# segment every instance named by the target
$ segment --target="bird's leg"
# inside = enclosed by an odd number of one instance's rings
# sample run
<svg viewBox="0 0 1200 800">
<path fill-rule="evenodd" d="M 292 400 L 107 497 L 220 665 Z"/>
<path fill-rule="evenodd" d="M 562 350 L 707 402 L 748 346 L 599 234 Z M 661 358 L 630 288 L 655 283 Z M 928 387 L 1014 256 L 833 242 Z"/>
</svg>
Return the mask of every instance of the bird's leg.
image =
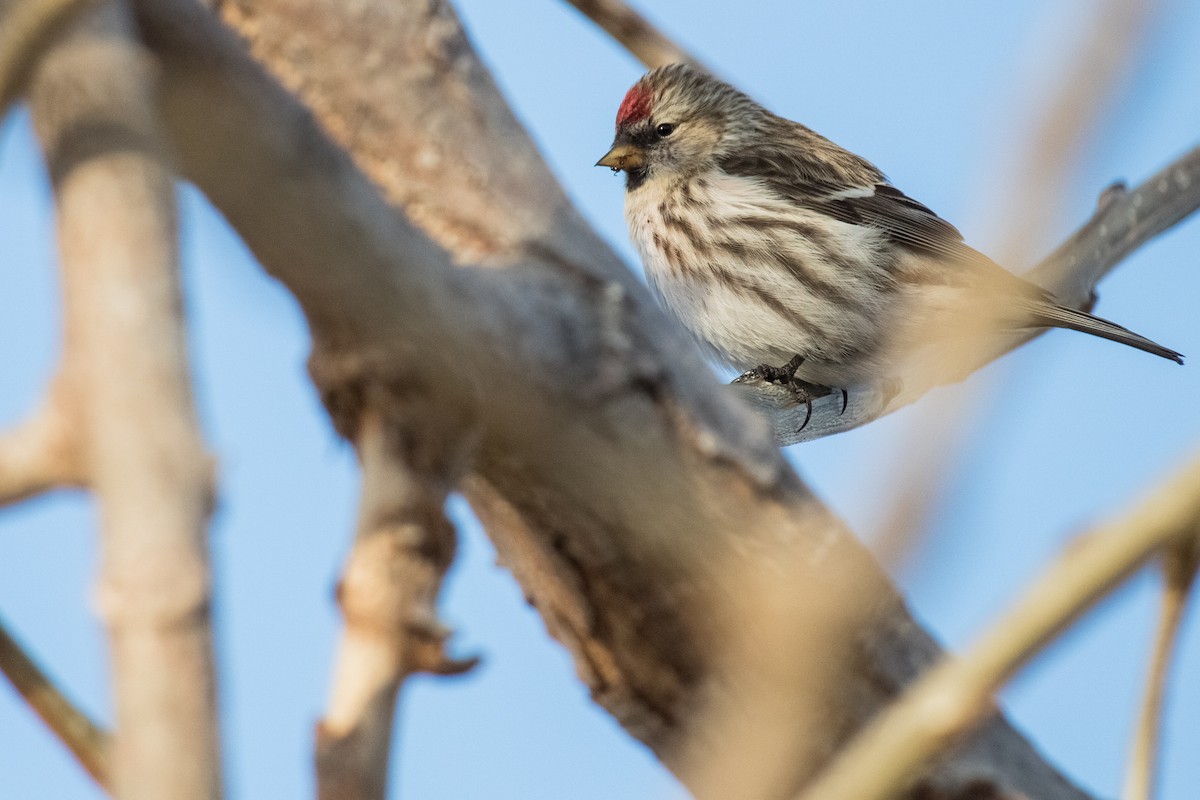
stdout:
<svg viewBox="0 0 1200 800">
<path fill-rule="evenodd" d="M 795 382 L 795 374 L 804 361 L 803 357 L 797 354 L 783 366 L 778 367 L 766 364 L 761 364 L 743 375 L 742 378 L 758 378 L 766 382 L 789 386 Z"/>
<path fill-rule="evenodd" d="M 804 360 L 803 356 L 797 355 L 782 366 L 762 364 L 742 374 L 733 382 L 738 383 L 755 380 L 778 384 L 788 388 L 798 402 L 803 402 L 806 407 L 806 417 L 797 432 L 804 429 L 811 419 L 813 405 L 813 400 L 837 392 L 841 393 L 842 405 L 839 414 L 844 414 L 848 406 L 848 390 L 815 384 L 796 378 L 796 373 Z"/>
</svg>

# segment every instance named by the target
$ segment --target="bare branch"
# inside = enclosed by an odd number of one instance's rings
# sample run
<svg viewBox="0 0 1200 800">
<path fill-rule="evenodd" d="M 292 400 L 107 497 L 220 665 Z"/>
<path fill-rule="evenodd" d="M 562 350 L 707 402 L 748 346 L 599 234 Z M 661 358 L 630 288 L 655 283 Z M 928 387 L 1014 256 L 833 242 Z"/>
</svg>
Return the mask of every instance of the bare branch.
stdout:
<svg viewBox="0 0 1200 800">
<path fill-rule="evenodd" d="M 45 402 L 34 414 L 19 425 L 0 434 L 0 506 L 16 502 L 55 488 L 71 486 L 82 486 L 84 482 L 78 410 L 63 387 L 67 380 L 61 376 L 55 382 Z"/>
<path fill-rule="evenodd" d="M 947 658 L 903 695 L 840 753 L 832 765 L 801 796 L 806 800 L 878 800 L 898 796 L 931 758 L 993 711 L 992 694 L 1031 657 L 1161 549 L 1182 538 L 1194 536 L 1200 524 L 1200 463 L 1198 459 L 1114 522 L 1102 525 L 1078 541 L 1022 595 L 1011 609 L 961 656 Z"/>
<path fill-rule="evenodd" d="M 110 4 L 81 20 L 80 25 L 50 51 L 32 76 L 29 98 L 55 189 L 65 302 L 67 358 L 75 359 L 87 476 L 101 502 L 102 560 L 98 605 L 110 633 L 117 721 L 111 775 L 116 795 L 129 800 L 211 800 L 221 795 L 205 527 L 212 503 L 212 467 L 202 445 L 191 402 L 177 262 L 173 176 L 165 169 L 155 110 L 151 63 L 132 36 L 133 25 L 123 4 Z"/>
<path fill-rule="evenodd" d="M 703 67 L 700 61 L 670 39 L 622 0 L 566 0 L 573 6 L 611 36 L 650 69 L 670 63 L 687 62 L 699 67 Z"/>
<path fill-rule="evenodd" d="M 0 622 L 0 669 L 18 692 L 58 738 L 65 744 L 88 774 L 100 785 L 111 792 L 108 776 L 109 768 L 109 736 L 70 701 L 23 650 Z"/>
<path fill-rule="evenodd" d="M 1190 536 L 1179 541 L 1164 554 L 1162 567 L 1164 582 L 1162 602 L 1151 663 L 1130 757 L 1122 800 L 1152 800 L 1155 796 L 1162 714 L 1169 672 L 1186 604 L 1200 565 L 1200 520 Z"/>
<path fill-rule="evenodd" d="M 337 594 L 347 625 L 341 639 L 328 710 L 317 731 L 318 796 L 323 800 L 384 800 L 395 702 L 404 679 L 415 673 L 458 674 L 471 668 L 475 661 L 453 661 L 443 650 L 449 631 L 437 621 L 437 600 L 443 578 L 453 559 L 456 535 L 443 510 L 448 495 L 463 471 L 472 438 L 470 425 L 443 414 L 427 402 L 428 392 L 403 379 L 395 379 L 389 387 L 325 373 L 316 375 L 331 409 L 340 416 L 339 428 L 353 437 L 364 473 L 358 533 Z"/>
<path fill-rule="evenodd" d="M 7 3 L 9 7 L 0 20 L 0 119 L 2 119 L 31 73 L 34 66 L 49 46 L 80 12 L 98 4 L 100 0 L 24 0 L 23 2 Z"/>
</svg>

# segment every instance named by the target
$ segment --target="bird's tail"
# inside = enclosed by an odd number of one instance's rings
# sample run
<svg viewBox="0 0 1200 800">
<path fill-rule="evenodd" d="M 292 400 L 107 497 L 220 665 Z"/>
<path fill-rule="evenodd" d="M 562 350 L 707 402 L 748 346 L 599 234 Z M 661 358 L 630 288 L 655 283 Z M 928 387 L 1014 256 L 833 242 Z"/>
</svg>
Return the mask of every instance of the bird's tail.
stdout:
<svg viewBox="0 0 1200 800">
<path fill-rule="evenodd" d="M 1029 308 L 1029 318 L 1033 326 L 1057 327 L 1079 331 L 1124 344 L 1183 365 L 1183 355 L 1105 319 L 1077 310 L 1048 303 L 1039 303 Z"/>
</svg>

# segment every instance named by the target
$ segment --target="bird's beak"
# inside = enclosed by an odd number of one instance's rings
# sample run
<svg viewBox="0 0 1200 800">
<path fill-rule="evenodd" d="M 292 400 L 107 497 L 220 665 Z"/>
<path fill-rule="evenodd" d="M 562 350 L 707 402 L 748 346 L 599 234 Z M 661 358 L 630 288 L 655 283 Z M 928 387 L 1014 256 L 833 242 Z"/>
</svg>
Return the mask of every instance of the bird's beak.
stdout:
<svg viewBox="0 0 1200 800">
<path fill-rule="evenodd" d="M 645 155 L 643 150 L 634 144 L 626 143 L 617 143 L 596 164 L 596 166 L 608 167 L 614 170 L 627 170 L 640 168 L 645 162 Z"/>
</svg>

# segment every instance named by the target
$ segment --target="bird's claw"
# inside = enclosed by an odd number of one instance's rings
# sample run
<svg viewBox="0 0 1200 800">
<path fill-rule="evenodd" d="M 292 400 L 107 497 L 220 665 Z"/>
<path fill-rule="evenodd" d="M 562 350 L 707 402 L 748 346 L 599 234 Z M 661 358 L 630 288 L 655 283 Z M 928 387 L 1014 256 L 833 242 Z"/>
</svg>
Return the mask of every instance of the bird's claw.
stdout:
<svg viewBox="0 0 1200 800">
<path fill-rule="evenodd" d="M 795 376 L 804 359 L 798 355 L 780 367 L 762 363 L 738 377 L 735 382 L 741 383 L 751 380 L 759 380 L 780 385 L 788 389 L 798 403 L 803 401 L 806 411 L 806 416 L 796 433 L 805 429 L 812 417 L 814 400 L 828 395 L 836 391 L 841 393 L 842 403 L 839 415 L 844 414 L 848 406 L 848 391 L 810 383 L 799 379 Z"/>
<path fill-rule="evenodd" d="M 796 433 L 803 431 L 811 420 L 813 409 L 813 396 L 801 382 L 793 379 L 786 384 L 786 386 L 798 400 L 804 402 L 806 409 L 806 415 L 804 420 L 800 426 L 796 429 Z"/>
</svg>

